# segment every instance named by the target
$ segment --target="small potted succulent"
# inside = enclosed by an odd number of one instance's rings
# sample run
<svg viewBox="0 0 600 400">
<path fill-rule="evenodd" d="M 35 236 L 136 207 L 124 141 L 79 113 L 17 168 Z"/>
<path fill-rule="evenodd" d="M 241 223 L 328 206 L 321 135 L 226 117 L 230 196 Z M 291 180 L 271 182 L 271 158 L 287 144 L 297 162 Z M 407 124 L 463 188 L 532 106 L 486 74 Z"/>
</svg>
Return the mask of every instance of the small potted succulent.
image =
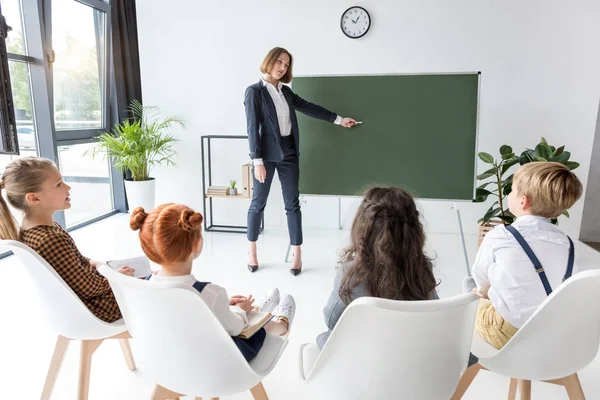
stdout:
<svg viewBox="0 0 600 400">
<path fill-rule="evenodd" d="M 237 194 L 236 182 L 235 180 L 231 180 L 230 182 L 229 195 L 234 196 L 238 195 Z"/>
</svg>

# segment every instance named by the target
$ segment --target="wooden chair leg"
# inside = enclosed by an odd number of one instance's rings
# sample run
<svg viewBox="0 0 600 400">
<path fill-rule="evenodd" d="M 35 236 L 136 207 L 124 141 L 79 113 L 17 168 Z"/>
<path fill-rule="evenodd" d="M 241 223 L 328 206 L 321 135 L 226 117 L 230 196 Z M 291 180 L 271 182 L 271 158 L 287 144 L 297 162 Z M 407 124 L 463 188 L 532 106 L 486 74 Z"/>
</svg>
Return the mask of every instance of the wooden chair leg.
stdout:
<svg viewBox="0 0 600 400">
<path fill-rule="evenodd" d="M 71 340 L 59 335 L 56 342 L 53 354 L 49 368 L 41 397 L 41 400 L 49 400 L 53 391 L 56 381 L 58 375 L 60 371 L 68 346 Z"/>
<path fill-rule="evenodd" d="M 151 400 L 180 400 L 180 396 L 185 396 L 182 394 L 180 394 L 169 390 L 157 384 L 155 386 L 151 396 Z"/>
<path fill-rule="evenodd" d="M 81 348 L 79 372 L 78 400 L 88 400 L 89 385 L 91 368 L 92 355 L 100 345 L 104 339 L 99 339 L 97 340 L 87 340 L 81 341 Z"/>
<path fill-rule="evenodd" d="M 568 394 L 570 400 L 585 400 L 585 396 L 583 391 L 577 374 L 574 374 L 567 377 L 563 378 L 563 384 Z"/>
<path fill-rule="evenodd" d="M 262 382 L 259 382 L 257 385 L 250 389 L 252 395 L 254 399 L 255 400 L 268 400 L 268 397 L 263 385 L 262 386 Z"/>
<path fill-rule="evenodd" d="M 466 369 L 466 370 L 462 375 L 460 379 L 456 389 L 453 395 L 450 400 L 461 400 L 467 390 L 479 372 L 484 367 L 478 363 L 473 365 Z"/>
<path fill-rule="evenodd" d="M 520 395 L 520 400 L 531 400 L 531 381 L 527 380 L 518 380 L 518 383 Z"/>
<path fill-rule="evenodd" d="M 134 360 L 129 341 L 128 339 L 119 339 L 120 345 L 124 355 L 128 368 L 132 371 L 136 369 L 135 361 Z"/>
<path fill-rule="evenodd" d="M 518 383 L 517 379 L 513 378 L 510 378 L 509 387 L 508 400 L 516 400 L 517 384 Z"/>
</svg>

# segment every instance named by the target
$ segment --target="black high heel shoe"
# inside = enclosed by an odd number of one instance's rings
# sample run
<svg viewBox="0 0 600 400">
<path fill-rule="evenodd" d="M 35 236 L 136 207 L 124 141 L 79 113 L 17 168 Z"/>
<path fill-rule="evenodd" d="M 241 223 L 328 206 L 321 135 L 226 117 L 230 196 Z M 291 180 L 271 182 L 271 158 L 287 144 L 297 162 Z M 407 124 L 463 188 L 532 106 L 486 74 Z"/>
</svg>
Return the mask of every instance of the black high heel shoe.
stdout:
<svg viewBox="0 0 600 400">
<path fill-rule="evenodd" d="M 301 274 L 302 266 L 298 267 L 300 268 L 292 268 L 290 269 L 290 273 L 295 276 L 297 276 Z"/>
<path fill-rule="evenodd" d="M 248 263 L 248 270 L 252 273 L 256 272 L 257 271 L 259 266 L 257 265 L 249 265 Z"/>
</svg>

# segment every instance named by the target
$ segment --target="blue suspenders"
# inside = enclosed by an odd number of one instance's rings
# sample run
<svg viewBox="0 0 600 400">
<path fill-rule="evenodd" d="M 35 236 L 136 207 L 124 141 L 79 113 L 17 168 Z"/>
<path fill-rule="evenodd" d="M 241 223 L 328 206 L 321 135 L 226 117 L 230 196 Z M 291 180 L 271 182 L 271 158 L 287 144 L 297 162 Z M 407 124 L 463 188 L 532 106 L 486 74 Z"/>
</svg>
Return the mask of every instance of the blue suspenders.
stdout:
<svg viewBox="0 0 600 400">
<path fill-rule="evenodd" d="M 531 248 L 519 232 L 512 226 L 506 226 L 506 228 L 515 238 L 519 243 L 533 264 L 533 265 L 541 280 L 547 295 L 552 294 L 552 289 L 545 273 L 543 267 Z M 569 243 L 569 255 L 567 267 L 563 282 L 567 279 L 571 277 L 574 263 L 574 246 L 572 240 L 567 236 Z"/>
</svg>

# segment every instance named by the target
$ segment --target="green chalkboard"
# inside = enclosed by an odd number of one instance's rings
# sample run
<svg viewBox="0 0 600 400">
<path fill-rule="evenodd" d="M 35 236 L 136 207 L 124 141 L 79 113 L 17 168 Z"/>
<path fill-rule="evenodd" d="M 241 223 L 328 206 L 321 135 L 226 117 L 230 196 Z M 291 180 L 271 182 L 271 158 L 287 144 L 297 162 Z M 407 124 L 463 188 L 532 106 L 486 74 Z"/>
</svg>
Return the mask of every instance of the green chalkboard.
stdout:
<svg viewBox="0 0 600 400">
<path fill-rule="evenodd" d="M 319 195 L 359 195 L 368 186 L 377 184 L 403 186 L 418 198 L 472 200 L 474 191 L 476 156 L 478 93 L 479 74 L 342 76 L 295 77 L 292 86 L 293 91 L 308 101 L 318 104 L 345 117 L 351 117 L 364 123 L 348 129 L 298 114 L 300 130 L 300 193 Z"/>
</svg>

